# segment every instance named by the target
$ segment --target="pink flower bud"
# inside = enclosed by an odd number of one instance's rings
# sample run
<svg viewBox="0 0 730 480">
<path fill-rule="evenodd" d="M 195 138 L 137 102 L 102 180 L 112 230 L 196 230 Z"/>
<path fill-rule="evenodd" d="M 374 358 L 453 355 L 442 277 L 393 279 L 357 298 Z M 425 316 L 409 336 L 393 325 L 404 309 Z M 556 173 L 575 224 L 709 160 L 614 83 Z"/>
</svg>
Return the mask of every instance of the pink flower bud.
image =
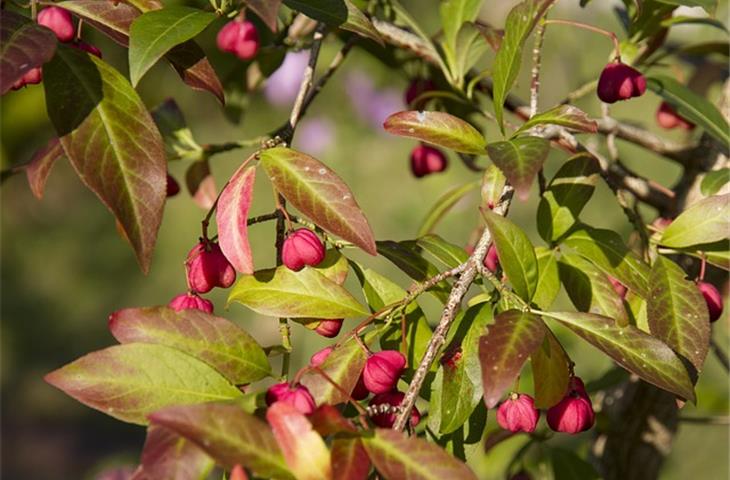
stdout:
<svg viewBox="0 0 730 480">
<path fill-rule="evenodd" d="M 194 293 L 186 293 L 175 296 L 169 303 L 168 306 L 177 311 L 188 309 L 195 309 L 212 314 L 214 309 L 213 303 L 209 300 L 203 298 Z"/>
<path fill-rule="evenodd" d="M 420 79 L 414 79 L 409 83 L 404 96 L 406 105 L 418 109 L 425 107 L 425 101 L 421 101 L 417 104 L 412 104 L 418 97 L 427 92 L 436 89 L 435 85 L 431 80 L 419 78 Z"/>
<path fill-rule="evenodd" d="M 361 373 L 355 386 L 352 391 L 351 396 L 354 400 L 362 400 L 366 398 L 370 393 L 365 385 L 362 373 Z"/>
<path fill-rule="evenodd" d="M 167 197 L 172 197 L 176 195 L 180 192 L 180 187 L 178 183 L 174 177 L 167 173 L 166 194 Z"/>
<path fill-rule="evenodd" d="M 289 404 L 303 414 L 307 415 L 312 413 L 316 409 L 316 404 L 307 387 L 301 385 L 291 386 L 286 381 L 272 386 L 267 390 L 266 397 L 266 402 L 269 406 L 276 402 L 284 402 Z"/>
<path fill-rule="evenodd" d="M 600 76 L 597 88 L 597 94 L 601 101 L 608 103 L 614 103 L 621 100 L 625 100 L 643 95 L 646 89 L 646 79 L 640 72 L 629 66 L 620 62 L 614 62 L 606 65 Z"/>
<path fill-rule="evenodd" d="M 723 309 L 723 300 L 721 294 L 715 286 L 706 282 L 698 282 L 697 286 L 704 298 L 707 304 L 710 322 L 714 322 L 721 317 Z"/>
<path fill-rule="evenodd" d="M 205 293 L 217 286 L 223 288 L 227 288 L 231 286 L 235 280 L 236 275 L 235 270 L 225 257 L 217 242 L 201 241 L 189 253 L 186 262 L 187 279 L 190 289 L 198 293 Z"/>
<path fill-rule="evenodd" d="M 666 102 L 662 102 L 659 107 L 656 113 L 656 120 L 660 127 L 667 129 L 672 129 L 678 127 L 688 131 L 694 129 L 695 125 L 679 115 L 675 109 L 671 105 Z"/>
<path fill-rule="evenodd" d="M 336 337 L 339 333 L 341 329 L 343 323 L 343 319 L 336 319 L 334 320 L 324 320 L 320 321 L 318 325 L 314 330 L 318 334 L 325 337 L 330 338 Z"/>
<path fill-rule="evenodd" d="M 371 418 L 375 425 L 384 428 L 391 428 L 395 422 L 397 415 L 395 408 L 401 404 L 405 396 L 402 392 L 392 391 L 381 393 L 373 397 L 369 403 L 370 409 L 375 413 Z M 410 421 L 411 426 L 416 426 L 420 420 L 420 413 L 414 405 L 411 412 Z"/>
<path fill-rule="evenodd" d="M 495 273 L 499 267 L 499 259 L 498 255 L 497 250 L 494 244 L 491 244 L 489 247 L 484 259 L 483 262 L 484 265 L 490 272 Z"/>
<path fill-rule="evenodd" d="M 57 7 L 49 7 L 39 11 L 37 18 L 37 23 L 46 27 L 53 31 L 60 42 L 71 42 L 75 36 L 75 29 L 71 15 L 67 10 Z"/>
<path fill-rule="evenodd" d="M 369 391 L 375 394 L 385 393 L 394 389 L 405 367 L 406 359 L 400 352 L 392 350 L 386 350 L 371 355 L 367 360 L 363 372 L 363 380 L 366 387 Z"/>
<path fill-rule="evenodd" d="M 612 286 L 615 291 L 622 299 L 625 298 L 627 291 L 627 287 L 620 282 L 620 281 L 613 277 L 609 275 L 608 279 Z"/>
<path fill-rule="evenodd" d="M 226 24 L 219 32 L 217 36 L 217 45 L 220 50 L 224 52 L 231 53 L 243 60 L 248 60 L 254 57 L 258 51 L 259 45 L 259 38 L 258 33 L 253 23 L 234 19 Z"/>
<path fill-rule="evenodd" d="M 555 431 L 571 434 L 576 434 L 588 430 L 593 426 L 595 419 L 594 413 L 590 399 L 580 378 L 575 376 L 571 378 L 567 395 L 556 405 L 548 409 L 547 416 L 548 425 Z"/>
<path fill-rule="evenodd" d="M 72 43 L 71 46 L 96 56 L 102 59 L 102 53 L 100 49 L 93 45 L 81 40 Z"/>
<path fill-rule="evenodd" d="M 523 432 L 530 433 L 535 430 L 540 414 L 539 410 L 535 409 L 533 397 L 526 394 L 522 394 L 512 393 L 499 407 L 497 411 L 497 421 L 501 427 L 512 432 Z"/>
<path fill-rule="evenodd" d="M 229 480 L 248 480 L 248 476 L 243 468 L 240 464 L 236 464 L 232 469 L 229 476 Z"/>
<path fill-rule="evenodd" d="M 444 171 L 448 165 L 448 160 L 442 151 L 433 147 L 421 144 L 413 149 L 410 157 L 411 165 L 411 169 L 414 176 L 418 178 L 434 173 Z"/>
<path fill-rule="evenodd" d="M 322 262 L 325 256 L 325 248 L 323 243 L 315 233 L 308 229 L 302 228 L 294 231 L 289 234 L 285 240 L 282 249 L 282 261 L 285 266 L 292 270 L 297 271 L 301 270 L 305 265 L 311 266 L 315 266 Z"/>
<path fill-rule="evenodd" d="M 329 346 L 320 350 L 311 356 L 309 364 L 313 367 L 318 367 L 324 363 L 326 359 L 330 354 L 335 347 Z"/>
</svg>

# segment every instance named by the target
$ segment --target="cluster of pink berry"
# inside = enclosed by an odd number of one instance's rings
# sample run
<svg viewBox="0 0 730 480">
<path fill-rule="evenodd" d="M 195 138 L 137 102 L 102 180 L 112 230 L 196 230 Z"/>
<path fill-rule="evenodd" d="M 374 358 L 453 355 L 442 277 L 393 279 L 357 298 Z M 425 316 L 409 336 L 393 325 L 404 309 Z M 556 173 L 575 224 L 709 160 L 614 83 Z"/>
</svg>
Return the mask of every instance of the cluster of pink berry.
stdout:
<svg viewBox="0 0 730 480">
<path fill-rule="evenodd" d="M 249 60 L 257 54 L 259 47 L 259 35 L 253 23 L 240 18 L 236 18 L 225 25 L 219 32 L 217 36 L 217 47 L 223 52 L 233 54 L 242 60 Z"/>
<path fill-rule="evenodd" d="M 414 176 L 419 178 L 446 170 L 448 164 L 448 160 L 444 152 L 435 147 L 421 143 L 412 150 L 410 157 L 411 170 Z M 417 100 L 421 95 L 436 88 L 431 80 L 418 78 L 411 81 L 405 92 L 404 97 L 406 105 L 411 106 L 417 109 L 422 109 L 426 102 L 422 100 Z"/>
<path fill-rule="evenodd" d="M 574 375 L 570 380 L 567 393 L 562 400 L 547 411 L 547 421 L 550 428 L 557 432 L 576 434 L 588 430 L 594 425 L 595 417 L 591 401 L 580 378 Z M 534 399 L 527 394 L 511 393 L 508 399 L 499 406 L 497 412 L 497 421 L 501 427 L 512 432 L 523 432 L 530 433 L 535 430 L 540 416 L 540 411 L 534 407 Z"/>
<path fill-rule="evenodd" d="M 102 56 L 101 52 L 98 48 L 79 39 L 75 40 L 76 30 L 71 14 L 67 10 L 57 7 L 48 7 L 39 12 L 37 18 L 37 23 L 53 31 L 55 35 L 60 42 L 67 43 L 74 47 L 100 57 Z M 41 67 L 37 67 L 28 71 L 23 77 L 13 84 L 12 89 L 17 90 L 32 84 L 39 84 L 42 80 L 42 71 Z"/>
</svg>

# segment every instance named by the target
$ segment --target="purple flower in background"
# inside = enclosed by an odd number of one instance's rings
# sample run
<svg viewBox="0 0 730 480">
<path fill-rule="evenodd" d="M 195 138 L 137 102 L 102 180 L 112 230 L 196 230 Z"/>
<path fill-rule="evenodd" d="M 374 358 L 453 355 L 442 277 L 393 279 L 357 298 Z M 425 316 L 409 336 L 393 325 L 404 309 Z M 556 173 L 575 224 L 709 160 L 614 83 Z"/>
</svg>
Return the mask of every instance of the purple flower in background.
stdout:
<svg viewBox="0 0 730 480">
<path fill-rule="evenodd" d="M 402 96 L 399 90 L 393 89 L 377 90 L 369 76 L 362 72 L 354 72 L 348 76 L 346 83 L 347 87 L 347 93 L 357 114 L 377 131 L 382 131 L 382 125 L 385 119 L 391 114 L 403 110 L 404 106 Z"/>
<path fill-rule="evenodd" d="M 301 51 L 287 54 L 282 64 L 267 80 L 264 89 L 264 93 L 269 102 L 274 105 L 281 106 L 287 106 L 293 103 L 296 98 L 309 57 L 309 51 Z"/>
<path fill-rule="evenodd" d="M 295 143 L 298 149 L 316 157 L 325 152 L 327 148 L 331 145 L 334 138 L 334 127 L 328 119 L 319 117 L 303 120 L 298 128 Z"/>
</svg>

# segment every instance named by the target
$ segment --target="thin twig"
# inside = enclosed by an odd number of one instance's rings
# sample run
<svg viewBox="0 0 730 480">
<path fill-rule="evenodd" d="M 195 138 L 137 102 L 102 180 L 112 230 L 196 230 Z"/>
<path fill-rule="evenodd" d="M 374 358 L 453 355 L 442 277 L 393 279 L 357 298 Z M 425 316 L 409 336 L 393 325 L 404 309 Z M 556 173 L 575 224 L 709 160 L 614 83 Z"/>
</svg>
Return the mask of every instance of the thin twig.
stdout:
<svg viewBox="0 0 730 480">
<path fill-rule="evenodd" d="M 730 372 L 730 361 L 727 355 L 720 347 L 713 338 L 711 341 L 711 348 L 714 354 L 725 370 L 726 372 Z"/>
</svg>

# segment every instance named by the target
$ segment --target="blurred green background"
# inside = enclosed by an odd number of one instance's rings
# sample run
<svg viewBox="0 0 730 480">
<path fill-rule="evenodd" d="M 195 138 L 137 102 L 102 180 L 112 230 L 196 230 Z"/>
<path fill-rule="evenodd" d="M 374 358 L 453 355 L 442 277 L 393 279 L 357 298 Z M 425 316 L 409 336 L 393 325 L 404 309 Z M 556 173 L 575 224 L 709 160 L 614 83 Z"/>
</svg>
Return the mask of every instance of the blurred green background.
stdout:
<svg viewBox="0 0 730 480">
<path fill-rule="evenodd" d="M 143 277 L 128 246 L 118 237 L 112 216 L 80 182 L 67 162 L 59 161 L 51 174 L 43 201 L 33 198 L 22 173 L 2 184 L 2 336 L 1 340 L 3 476 L 9 479 L 61 479 L 92 478 L 107 467 L 135 464 L 144 439 L 144 429 L 117 421 L 76 402 L 42 381 L 46 373 L 84 354 L 114 344 L 106 323 L 108 315 L 119 308 L 163 304 L 185 289 L 183 260 L 198 236 L 203 212 L 184 191 L 185 162 L 171 162 L 170 171 L 183 186 L 183 193 L 168 201 L 150 274 Z M 323 120 L 333 137 L 324 148 L 299 134 L 293 147 L 317 149 L 316 156 L 337 171 L 351 187 L 379 239 L 412 239 L 429 207 L 447 189 L 477 178 L 452 155 L 448 171 L 418 181 L 409 172 L 408 156 L 414 142 L 385 135 L 363 116 L 352 82 L 367 77 L 380 95 L 399 98 L 408 81 L 405 73 L 386 69 L 370 55 L 357 48 L 311 107 L 306 118 Z M 287 120 L 289 106 L 272 106 L 260 92 L 249 97 L 241 124 L 231 124 L 211 95 L 188 90 L 168 66 L 160 64 L 143 79 L 138 90 L 150 109 L 171 96 L 178 102 L 198 143 L 217 143 L 263 135 Z M 596 77 L 607 60 L 611 46 L 605 38 L 565 27 L 550 27 L 546 37 L 543 58 L 541 109 L 552 106 L 569 92 Z M 2 169 L 23 163 L 54 134 L 45 111 L 43 86 L 34 86 L 6 94 L 1 101 Z M 728 477 L 728 427 L 683 423 L 662 477 L 668 479 Z M 728 379 L 711 354 L 698 386 L 698 406 L 686 406 L 682 416 L 728 415 Z M 277 320 L 260 316 L 236 304 L 225 312 L 226 291 L 215 290 L 209 297 L 216 303 L 216 311 L 244 327 L 264 345 L 278 343 Z M 680 172 L 675 164 L 620 142 L 621 159 L 637 171 L 671 187 Z M 456 244 L 464 244 L 479 221 L 476 194 L 457 205 L 436 232 Z M 601 185 L 583 214 L 587 222 L 628 235 L 629 227 L 607 188 Z M 587 9 L 579 9 L 577 0 L 562 1 L 550 14 L 555 18 L 572 18 L 591 22 L 619 32 L 621 27 L 610 9 L 621 2 L 593 1 Z M 653 119 L 659 100 L 652 93 L 611 108 L 615 117 L 641 123 L 658 132 Z M 577 364 L 577 373 L 587 380 L 599 378 L 611 364 L 582 342 L 570 340 L 565 343 Z M 502 478 L 504 466 L 525 440 L 517 436 L 476 461 L 475 467 L 483 478 Z M 251 235 L 257 268 L 273 265 L 273 224 L 252 226 Z M 294 367 L 299 366 L 327 342 L 299 325 L 293 325 Z M 83 37 L 102 48 L 104 59 L 126 74 L 126 52 L 86 26 Z M 222 185 L 249 151 L 237 151 L 212 157 L 211 164 L 218 185 Z M 534 194 L 527 203 L 515 202 L 510 215 L 541 245 L 535 229 L 536 200 Z M 674 28 L 670 43 L 724 38 L 722 33 L 704 25 Z M 218 21 L 201 36 L 201 43 L 220 72 L 239 60 L 215 52 L 214 35 L 223 23 Z M 347 254 L 408 287 L 411 281 L 387 262 L 349 249 Z M 437 2 L 405 2 L 430 33 L 438 30 Z M 272 193 L 263 175 L 258 176 L 252 215 L 270 212 L 273 207 Z M 486 0 L 480 19 L 501 27 L 512 2 Z M 585 452 L 590 432 L 571 439 L 557 438 L 550 442 Z M 601 116 L 598 102 L 591 93 L 577 104 L 593 116 Z M 325 46 L 319 66 L 326 66 L 341 44 L 333 37 Z M 565 159 L 566 154 L 554 150 L 546 168 L 550 176 Z M 421 300 L 433 324 L 437 319 L 438 305 L 428 295 Z M 714 338 L 727 349 L 728 325 L 715 325 Z M 525 67 L 516 90 L 524 99 L 529 88 Z M 688 75 L 686 64 L 672 67 L 673 76 Z M 485 124 L 488 139 L 498 138 L 494 124 Z M 722 1 L 718 19 L 727 16 L 727 3 Z M 568 307 L 567 297 L 562 292 L 557 304 Z M 679 141 L 682 134 L 660 132 Z M 710 97 L 717 98 L 719 88 L 715 84 Z M 491 51 L 482 66 L 491 65 Z M 348 285 L 357 291 L 353 277 Z M 647 220 L 655 213 L 645 210 Z"/>
</svg>

